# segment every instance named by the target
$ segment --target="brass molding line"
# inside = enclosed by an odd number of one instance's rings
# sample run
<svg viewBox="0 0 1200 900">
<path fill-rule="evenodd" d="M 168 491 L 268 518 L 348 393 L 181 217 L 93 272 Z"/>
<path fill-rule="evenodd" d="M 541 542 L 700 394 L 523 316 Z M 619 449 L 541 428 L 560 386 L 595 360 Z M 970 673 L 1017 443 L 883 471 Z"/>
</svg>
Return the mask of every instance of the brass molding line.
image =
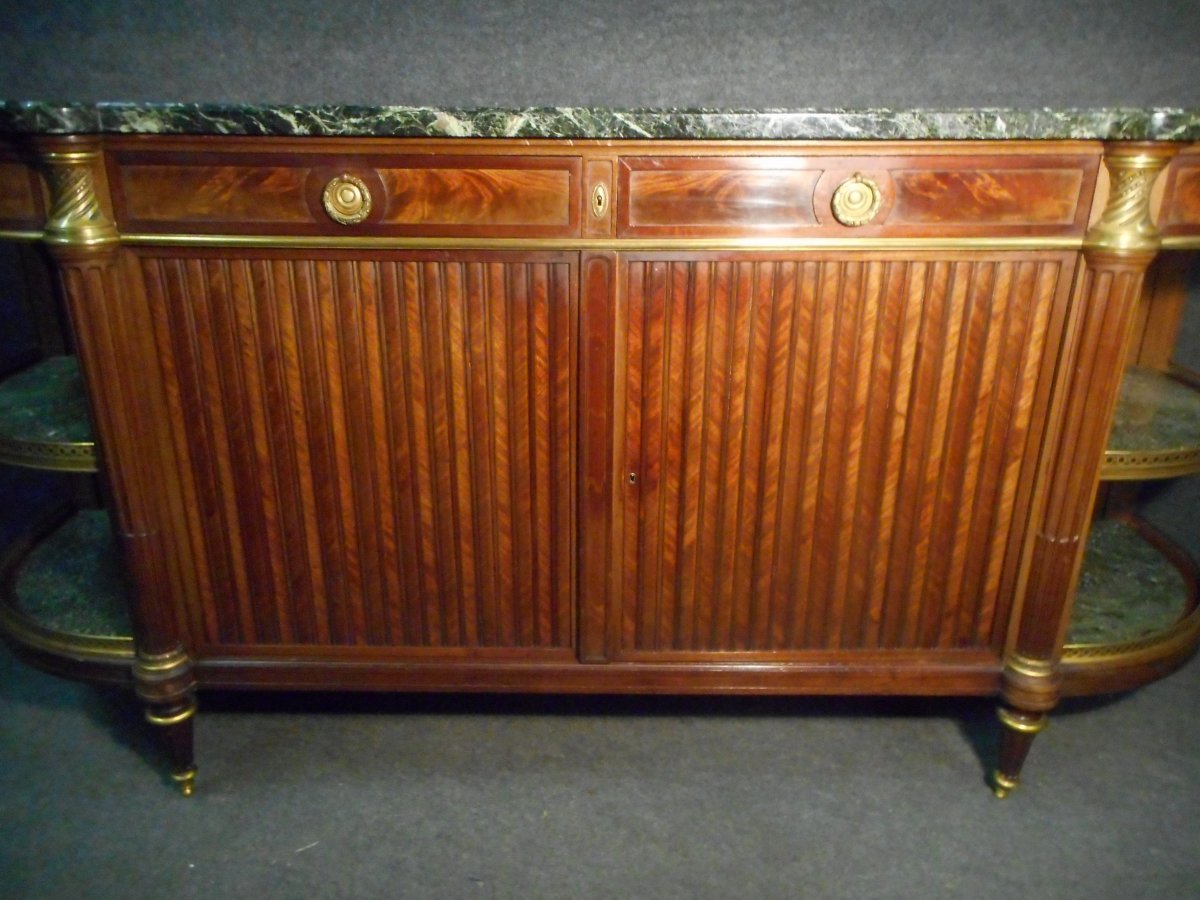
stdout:
<svg viewBox="0 0 1200 900">
<path fill-rule="evenodd" d="M 157 673 L 169 671 L 180 666 L 185 665 L 189 662 L 189 656 L 182 647 L 178 647 L 173 650 L 163 654 L 153 655 L 138 653 L 136 668 L 140 673 Z"/>
<path fill-rule="evenodd" d="M 1166 236 L 1161 239 L 1161 247 L 1165 250 L 1195 250 L 1200 249 L 1200 235 L 1175 235 L 1171 236 Z"/>
<path fill-rule="evenodd" d="M 1081 237 L 957 237 L 911 238 L 902 237 L 782 238 L 517 238 L 331 236 L 127 233 L 120 236 L 121 242 L 126 245 L 306 249 L 449 250 L 457 249 L 546 251 L 598 250 L 603 251 L 717 251 L 726 250 L 772 252 L 789 251 L 943 251 L 972 250 L 976 251 L 1077 250 L 1084 245 Z"/>
<path fill-rule="evenodd" d="M 997 717 L 1005 726 L 1020 733 L 1033 735 L 1039 733 L 1048 726 L 1048 717 L 1042 716 L 1032 721 L 1015 715 L 1009 710 L 1003 706 L 997 709 Z"/>
<path fill-rule="evenodd" d="M 153 725 L 164 726 L 169 726 L 179 724 L 186 721 L 194 716 L 197 710 L 197 705 L 193 699 L 185 709 L 177 713 L 169 715 L 158 715 L 148 709 L 145 712 L 146 721 Z"/>
<path fill-rule="evenodd" d="M 84 473 L 93 473 L 99 471 L 94 442 L 60 443 L 9 440 L 0 438 L 0 464 L 4 464 L 43 470 Z"/>
<path fill-rule="evenodd" d="M 1160 451 L 1106 451 L 1104 462 L 1100 475 L 1101 481 L 1124 481 L 1165 479 L 1200 473 L 1200 449 L 1184 449 Z"/>
<path fill-rule="evenodd" d="M 1035 659 L 1014 653 L 1005 660 L 1004 668 L 1018 674 L 1033 678 L 1050 678 L 1055 675 L 1056 667 L 1052 661 Z"/>
<path fill-rule="evenodd" d="M 68 658 L 111 663 L 132 663 L 135 657 L 134 644 L 132 637 L 86 635 L 55 631 L 48 629 L 11 607 L 7 601 L 0 603 L 0 631 L 12 641 L 32 649 Z"/>
<path fill-rule="evenodd" d="M 0 240 L 27 241 L 40 241 L 44 239 L 44 232 L 40 230 L 22 230 L 0 229 Z"/>
</svg>

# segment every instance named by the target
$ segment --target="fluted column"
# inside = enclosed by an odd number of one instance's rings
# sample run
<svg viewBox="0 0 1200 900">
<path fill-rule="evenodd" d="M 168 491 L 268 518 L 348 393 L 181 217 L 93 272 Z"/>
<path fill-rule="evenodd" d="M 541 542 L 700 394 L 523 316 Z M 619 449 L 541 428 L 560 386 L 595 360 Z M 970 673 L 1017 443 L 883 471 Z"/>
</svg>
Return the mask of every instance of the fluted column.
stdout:
<svg viewBox="0 0 1200 900">
<path fill-rule="evenodd" d="M 1019 773 L 1033 739 L 1046 723 L 1046 713 L 1057 704 L 1060 694 L 1059 658 L 1081 563 L 1105 447 L 1122 377 L 1124 353 L 1146 269 L 1162 244 L 1150 214 L 1150 197 L 1155 180 L 1177 150 L 1169 144 L 1118 143 L 1107 146 L 1104 161 L 1110 176 L 1110 193 L 1101 217 L 1085 236 L 1084 265 L 1076 281 L 1066 345 L 1057 375 L 1051 424 L 1040 481 L 1041 505 L 1035 518 L 1036 530 L 1016 635 L 1005 661 L 1000 719 L 1004 725 L 999 766 L 993 777 L 996 794 L 1002 797 L 1017 786 Z"/>
<path fill-rule="evenodd" d="M 41 139 L 36 146 L 50 193 L 51 207 L 44 231 L 44 241 L 53 258 L 66 302 L 91 403 L 103 473 L 108 483 L 113 514 L 133 588 L 132 617 L 137 655 L 134 668 L 135 686 L 150 722 L 163 727 L 172 763 L 172 778 L 190 795 L 195 772 L 192 762 L 192 718 L 196 706 L 191 661 L 181 643 L 170 597 L 170 577 L 163 545 L 156 486 L 156 459 L 161 451 L 153 433 L 153 405 L 147 396 L 144 366 L 154 358 L 149 320 L 124 285 L 119 257 L 119 236 L 112 216 L 99 141 L 89 137 L 67 136 Z"/>
</svg>

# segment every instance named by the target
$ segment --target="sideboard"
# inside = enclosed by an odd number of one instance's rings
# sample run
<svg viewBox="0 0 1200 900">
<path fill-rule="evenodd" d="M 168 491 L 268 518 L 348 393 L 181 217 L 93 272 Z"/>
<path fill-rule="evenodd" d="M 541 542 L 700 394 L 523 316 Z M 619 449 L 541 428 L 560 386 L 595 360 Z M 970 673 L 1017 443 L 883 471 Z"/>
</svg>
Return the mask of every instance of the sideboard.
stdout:
<svg viewBox="0 0 1200 900">
<path fill-rule="evenodd" d="M 78 354 L 15 377 L 10 406 L 78 421 L 39 439 L 37 414 L 0 436 L 4 462 L 101 473 L 129 586 L 104 588 L 107 529 L 82 513 L 58 530 L 93 546 L 92 592 L 109 592 L 109 628 L 96 608 L 64 612 L 20 585 L 47 545 L 10 554 L 0 628 L 21 656 L 56 673 L 130 683 L 169 746 L 174 780 L 192 792 L 195 695 L 205 689 L 996 695 L 1003 737 L 992 785 L 1000 796 L 1013 789 L 1032 740 L 1062 695 L 1131 688 L 1177 668 L 1200 642 L 1193 564 L 1156 535 L 1141 549 L 1180 584 L 1168 619 L 1137 637 L 1078 643 L 1069 630 L 1100 481 L 1200 472 L 1200 428 L 1169 447 L 1109 446 L 1132 329 L 1147 330 L 1148 283 L 1167 293 L 1171 277 L 1145 279 L 1152 262 L 1200 248 L 1200 117 L 1180 112 L 1054 120 L 974 113 L 874 114 L 874 132 L 844 114 L 564 113 L 540 132 L 514 112 L 392 111 L 334 121 L 312 109 L 238 118 L 233 110 L 6 107 L 0 109 L 0 238 L 41 243 L 51 260 Z M 1193 393 L 1188 373 L 1144 372 L 1149 389 Z M 1142 542 L 1145 525 L 1106 526 L 1104 540 Z"/>
</svg>

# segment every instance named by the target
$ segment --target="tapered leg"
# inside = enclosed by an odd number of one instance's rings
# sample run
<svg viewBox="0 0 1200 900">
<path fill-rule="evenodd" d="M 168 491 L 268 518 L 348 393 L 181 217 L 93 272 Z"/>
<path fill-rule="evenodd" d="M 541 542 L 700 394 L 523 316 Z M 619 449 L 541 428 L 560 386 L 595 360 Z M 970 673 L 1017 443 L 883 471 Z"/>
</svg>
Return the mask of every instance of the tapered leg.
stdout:
<svg viewBox="0 0 1200 900">
<path fill-rule="evenodd" d="M 146 711 L 147 721 L 159 728 L 171 764 L 171 777 L 176 783 L 185 797 L 193 795 L 197 769 L 194 763 L 194 732 L 193 723 L 196 706 L 194 698 L 189 698 L 184 703 L 170 706 L 149 706 Z"/>
<path fill-rule="evenodd" d="M 992 787 L 997 798 L 1004 798 L 1019 785 L 1019 775 L 1035 736 L 1044 729 L 1049 720 L 1044 712 L 1030 712 L 1003 705 L 997 710 L 1002 727 L 998 766 L 992 775 Z"/>
<path fill-rule="evenodd" d="M 194 762 L 193 720 L 196 711 L 195 684 L 190 657 L 180 648 L 167 653 L 154 655 L 139 653 L 134 669 L 136 692 L 145 703 L 147 721 L 158 728 L 169 757 L 172 777 L 184 796 L 192 796 L 197 771 Z"/>
</svg>

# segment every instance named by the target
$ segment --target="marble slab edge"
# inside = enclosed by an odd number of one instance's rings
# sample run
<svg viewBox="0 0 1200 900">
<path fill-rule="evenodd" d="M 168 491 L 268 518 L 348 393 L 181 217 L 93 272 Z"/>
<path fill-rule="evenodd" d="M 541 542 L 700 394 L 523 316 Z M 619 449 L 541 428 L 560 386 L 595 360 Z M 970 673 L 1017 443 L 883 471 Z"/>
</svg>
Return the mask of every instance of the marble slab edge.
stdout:
<svg viewBox="0 0 1200 900">
<path fill-rule="evenodd" d="M 1200 141 L 1200 108 L 1008 109 L 774 109 L 752 110 L 688 109 L 620 109 L 577 107 L 508 108 L 322 105 L 313 106 L 119 102 L 63 104 L 33 101 L 0 101 L 0 134 L 67 134 L 92 133 L 197 135 L 619 139 L 741 139 L 910 140 L 933 139 L 984 140 L 1121 140 Z"/>
</svg>

